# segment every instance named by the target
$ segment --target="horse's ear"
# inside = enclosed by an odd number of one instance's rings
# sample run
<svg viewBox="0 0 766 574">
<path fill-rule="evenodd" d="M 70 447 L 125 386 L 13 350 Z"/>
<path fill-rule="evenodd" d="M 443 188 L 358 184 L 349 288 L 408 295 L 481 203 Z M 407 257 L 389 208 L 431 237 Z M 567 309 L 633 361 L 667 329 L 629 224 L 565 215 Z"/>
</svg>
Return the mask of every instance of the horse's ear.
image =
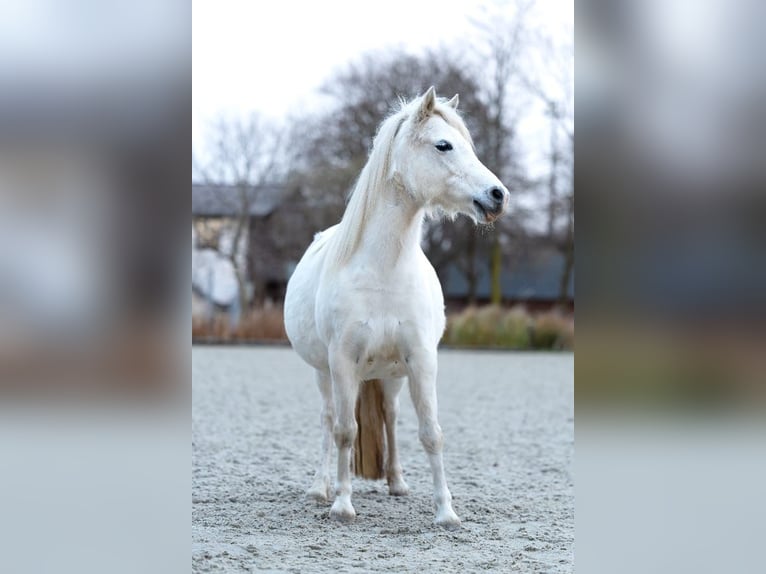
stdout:
<svg viewBox="0 0 766 574">
<path fill-rule="evenodd" d="M 459 95 L 455 94 L 452 99 L 451 99 L 447 102 L 447 106 L 448 105 L 454 109 L 457 109 L 459 102 Z"/>
<path fill-rule="evenodd" d="M 422 98 L 420 106 L 418 112 L 418 119 L 421 120 L 425 119 L 431 115 L 432 115 L 436 102 L 436 96 L 435 89 L 432 85 L 426 92 Z"/>
</svg>

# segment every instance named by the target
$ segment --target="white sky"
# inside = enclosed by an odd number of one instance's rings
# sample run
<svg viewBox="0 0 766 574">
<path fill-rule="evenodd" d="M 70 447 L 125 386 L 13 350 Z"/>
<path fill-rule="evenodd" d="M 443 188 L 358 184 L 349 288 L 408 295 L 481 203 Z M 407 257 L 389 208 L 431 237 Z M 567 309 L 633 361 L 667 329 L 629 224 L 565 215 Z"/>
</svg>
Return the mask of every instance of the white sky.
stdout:
<svg viewBox="0 0 766 574">
<path fill-rule="evenodd" d="M 390 0 L 383 2 L 349 2 L 340 0 L 315 2 L 284 0 L 266 3 L 235 0 L 193 2 L 193 87 L 195 116 L 202 117 L 221 108 L 240 109 L 256 108 L 277 115 L 283 115 L 290 107 L 311 93 L 333 70 L 366 50 L 398 45 L 407 48 L 438 44 L 458 36 L 466 27 L 465 8 L 457 8 L 471 3 L 456 2 L 455 10 L 438 10 L 439 18 L 426 26 L 421 25 L 440 3 L 432 1 Z"/>
<path fill-rule="evenodd" d="M 285 117 L 292 108 L 310 106 L 317 89 L 333 70 L 344 65 L 365 51 L 397 47 L 410 51 L 449 45 L 476 32 L 468 20 L 469 15 L 479 13 L 481 2 L 442 0 L 379 0 L 373 1 L 325 0 L 321 1 L 279 0 L 268 2 L 240 0 L 193 0 L 193 146 L 199 147 L 207 123 L 220 113 L 239 114 L 255 110 L 277 118 Z M 546 27 L 553 35 L 565 36 L 570 43 L 573 27 L 573 0 L 540 0 L 530 19 L 532 25 Z"/>
</svg>

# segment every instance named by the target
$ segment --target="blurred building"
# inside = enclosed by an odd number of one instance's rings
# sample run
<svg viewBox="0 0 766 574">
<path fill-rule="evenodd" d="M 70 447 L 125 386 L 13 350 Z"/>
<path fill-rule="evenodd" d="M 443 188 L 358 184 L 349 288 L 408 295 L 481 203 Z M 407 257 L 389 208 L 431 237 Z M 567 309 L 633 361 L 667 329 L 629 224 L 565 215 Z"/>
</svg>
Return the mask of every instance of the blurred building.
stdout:
<svg viewBox="0 0 766 574">
<path fill-rule="evenodd" d="M 284 206 L 287 189 L 280 185 L 242 186 L 198 183 L 192 185 L 192 290 L 193 310 L 199 314 L 228 309 L 238 301 L 238 290 L 235 263 L 246 279 L 246 297 L 249 302 L 259 304 L 282 301 L 288 277 L 295 263 L 295 256 L 285 248 L 292 243 L 286 239 L 289 226 L 300 228 L 303 222 L 300 214 Z M 237 254 L 231 256 L 233 249 Z"/>
<path fill-rule="evenodd" d="M 239 187 L 230 185 L 192 184 L 192 290 L 193 312 L 196 316 L 222 312 L 238 312 L 238 288 L 234 266 L 229 255 L 236 239 L 238 222 L 243 222 L 235 261 L 247 279 L 247 301 L 255 305 L 280 304 L 283 300 L 288 279 L 316 230 L 310 213 L 316 206 L 310 201 L 293 196 L 288 186 L 276 185 Z M 559 303 L 561 277 L 565 262 L 561 252 L 543 238 L 530 238 L 504 258 L 501 283 L 504 304 L 523 304 L 531 310 L 546 310 Z M 439 272 L 448 308 L 458 309 L 470 303 L 488 303 L 490 299 L 490 276 L 489 261 L 479 256 L 475 262 L 476 279 L 474 297 L 470 297 L 470 288 L 464 273 L 455 263 L 446 264 Z M 567 283 L 564 306 L 568 311 L 574 308 L 574 274 Z"/>
<path fill-rule="evenodd" d="M 532 311 L 544 311 L 560 304 L 561 279 L 565 263 L 564 255 L 544 238 L 527 240 L 503 260 L 503 268 L 501 272 L 501 287 L 503 303 L 507 305 L 520 304 Z M 468 279 L 455 263 L 450 263 L 439 273 L 447 306 L 451 308 L 458 309 L 470 303 Z M 486 304 L 490 302 L 491 290 L 491 275 L 489 261 L 483 258 L 477 258 L 475 265 L 476 272 L 475 303 Z M 574 311 L 574 270 L 567 283 L 565 300 L 563 304 L 564 310 Z"/>
</svg>

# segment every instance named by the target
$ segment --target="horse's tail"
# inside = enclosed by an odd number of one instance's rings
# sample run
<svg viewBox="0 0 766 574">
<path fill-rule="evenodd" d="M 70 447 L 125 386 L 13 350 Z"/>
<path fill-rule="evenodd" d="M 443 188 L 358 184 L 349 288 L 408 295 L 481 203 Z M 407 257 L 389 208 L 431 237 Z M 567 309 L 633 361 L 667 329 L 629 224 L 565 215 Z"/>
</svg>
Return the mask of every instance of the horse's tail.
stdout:
<svg viewBox="0 0 766 574">
<path fill-rule="evenodd" d="M 362 382 L 356 404 L 355 412 L 358 429 L 354 450 L 354 471 L 356 475 L 366 479 L 379 479 L 385 477 L 384 468 L 385 436 L 384 431 L 384 395 L 381 380 L 375 379 Z"/>
</svg>

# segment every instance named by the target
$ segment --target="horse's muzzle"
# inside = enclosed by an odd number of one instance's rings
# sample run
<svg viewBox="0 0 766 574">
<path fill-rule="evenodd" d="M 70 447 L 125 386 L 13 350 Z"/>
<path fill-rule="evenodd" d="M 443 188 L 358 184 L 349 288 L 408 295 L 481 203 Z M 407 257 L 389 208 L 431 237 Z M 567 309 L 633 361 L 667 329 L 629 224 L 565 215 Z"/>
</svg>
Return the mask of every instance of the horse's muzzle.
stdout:
<svg viewBox="0 0 766 574">
<path fill-rule="evenodd" d="M 480 216 L 486 223 L 490 223 L 496 220 L 503 212 L 509 201 L 510 193 L 502 187 L 496 186 L 492 186 L 483 193 L 480 199 L 474 199 L 473 202 L 475 208 Z"/>
</svg>

